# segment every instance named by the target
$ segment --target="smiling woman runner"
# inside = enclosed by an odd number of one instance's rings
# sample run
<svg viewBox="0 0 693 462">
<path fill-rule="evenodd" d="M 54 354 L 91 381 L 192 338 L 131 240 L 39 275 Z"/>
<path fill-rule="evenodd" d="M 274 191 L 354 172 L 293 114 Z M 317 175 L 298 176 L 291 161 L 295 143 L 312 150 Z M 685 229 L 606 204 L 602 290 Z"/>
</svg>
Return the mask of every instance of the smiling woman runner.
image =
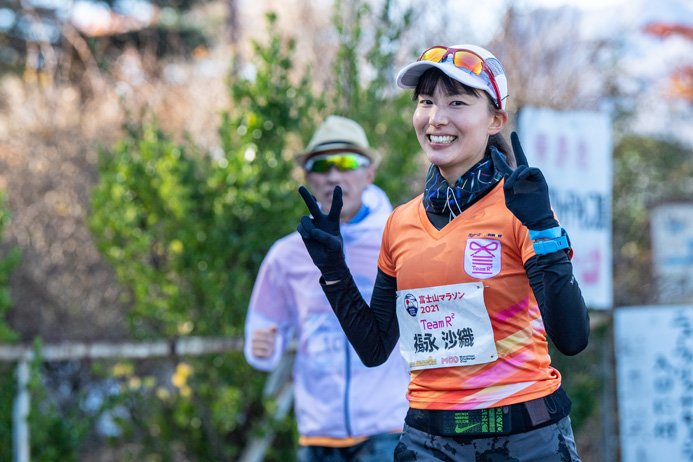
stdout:
<svg viewBox="0 0 693 462">
<path fill-rule="evenodd" d="M 551 366 L 547 335 L 562 354 L 575 355 L 586 347 L 589 335 L 589 316 L 572 270 L 570 240 L 554 216 L 545 179 L 539 169 L 529 166 L 516 134 L 511 133 L 512 151 L 500 134 L 506 123 L 507 78 L 500 62 L 487 50 L 471 45 L 432 47 L 398 73 L 397 85 L 414 91 L 413 127 L 430 166 L 423 194 L 392 212 L 385 227 L 370 308 L 359 293 L 344 259 L 338 219 L 341 207 L 340 188 L 336 187 L 329 215 L 323 214 L 306 188 L 299 189 L 312 215 L 302 217 L 298 229 L 313 260 L 322 273 L 321 286 L 355 350 L 368 367 L 384 362 L 397 342 L 412 374 L 407 395 L 410 407 L 395 455 L 396 461 L 579 461 L 569 418 L 571 402 L 561 384 L 561 374 Z"/>
</svg>

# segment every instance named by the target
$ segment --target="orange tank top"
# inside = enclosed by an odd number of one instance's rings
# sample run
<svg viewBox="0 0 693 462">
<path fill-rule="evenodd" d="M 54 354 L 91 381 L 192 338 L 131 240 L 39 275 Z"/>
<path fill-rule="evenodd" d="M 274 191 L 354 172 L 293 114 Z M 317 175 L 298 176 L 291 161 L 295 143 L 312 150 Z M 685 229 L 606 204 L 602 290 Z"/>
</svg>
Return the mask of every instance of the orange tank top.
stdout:
<svg viewBox="0 0 693 462">
<path fill-rule="evenodd" d="M 534 253 L 528 231 L 505 206 L 502 181 L 494 189 L 439 231 L 431 224 L 424 209 L 421 196 L 398 208 L 391 214 L 384 232 L 378 265 L 383 272 L 397 279 L 398 291 L 443 286 L 462 283 L 479 282 L 484 284 L 483 300 L 490 319 L 498 358 L 491 363 L 418 370 L 412 370 L 407 396 L 413 408 L 458 410 L 494 407 L 527 401 L 548 395 L 557 389 L 561 380 L 560 373 L 551 366 L 546 334 L 539 309 L 523 265 Z"/>
</svg>

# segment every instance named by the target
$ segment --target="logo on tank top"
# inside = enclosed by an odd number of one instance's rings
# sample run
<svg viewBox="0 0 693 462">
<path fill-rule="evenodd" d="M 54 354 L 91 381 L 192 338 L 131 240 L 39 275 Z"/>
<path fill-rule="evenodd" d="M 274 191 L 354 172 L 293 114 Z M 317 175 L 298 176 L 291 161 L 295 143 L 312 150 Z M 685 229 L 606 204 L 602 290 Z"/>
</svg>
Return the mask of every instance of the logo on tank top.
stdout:
<svg viewBox="0 0 693 462">
<path fill-rule="evenodd" d="M 407 294 L 405 297 L 404 301 L 405 307 L 408 313 L 412 316 L 416 316 L 419 306 L 415 296 L 411 294 Z"/>
<path fill-rule="evenodd" d="M 476 278 L 483 279 L 491 278 L 499 273 L 501 268 L 501 244 L 499 240 L 477 238 L 479 239 L 467 239 L 464 258 L 464 268 L 466 273 L 471 276 Z"/>
</svg>

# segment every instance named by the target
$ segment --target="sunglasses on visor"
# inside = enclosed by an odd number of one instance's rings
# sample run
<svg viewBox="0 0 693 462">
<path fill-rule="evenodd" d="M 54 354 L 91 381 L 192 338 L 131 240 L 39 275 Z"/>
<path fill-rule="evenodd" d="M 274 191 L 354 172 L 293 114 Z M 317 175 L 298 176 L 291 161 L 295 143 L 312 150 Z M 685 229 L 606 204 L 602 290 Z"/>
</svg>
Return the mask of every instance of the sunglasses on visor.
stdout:
<svg viewBox="0 0 693 462">
<path fill-rule="evenodd" d="M 319 155 L 309 158 L 304 167 L 306 171 L 316 173 L 325 173 L 334 167 L 341 171 L 353 170 L 370 165 L 370 160 L 365 156 L 355 153 L 339 153 L 335 154 L 331 154 Z"/>
<path fill-rule="evenodd" d="M 457 68 L 466 69 L 479 77 L 483 71 L 486 74 L 492 86 L 496 96 L 496 106 L 501 109 L 501 101 L 500 92 L 494 74 L 484 60 L 478 55 L 470 50 L 462 49 L 450 48 L 442 46 L 434 46 L 424 51 L 420 56 L 417 61 L 429 61 L 438 63 L 444 61 L 448 55 L 453 55 L 453 63 Z"/>
</svg>

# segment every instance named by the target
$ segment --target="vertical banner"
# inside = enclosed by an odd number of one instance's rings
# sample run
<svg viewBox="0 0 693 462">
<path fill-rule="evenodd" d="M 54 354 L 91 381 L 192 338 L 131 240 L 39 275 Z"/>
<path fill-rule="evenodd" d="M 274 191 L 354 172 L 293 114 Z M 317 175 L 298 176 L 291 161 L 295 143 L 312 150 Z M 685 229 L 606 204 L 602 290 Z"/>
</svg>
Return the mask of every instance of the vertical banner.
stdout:
<svg viewBox="0 0 693 462">
<path fill-rule="evenodd" d="M 693 461 L 693 305 L 623 307 L 614 310 L 614 332 L 621 451 L 622 462 L 677 461 Z"/>
<path fill-rule="evenodd" d="M 610 119 L 605 113 L 578 111 L 564 112 L 541 108 L 530 108 L 522 109 L 519 119 L 518 133 L 529 164 L 541 169 L 549 185 L 551 203 L 562 226 L 568 233 L 574 250 L 573 263 L 575 276 L 579 283 L 587 306 L 591 308 L 610 309 L 613 304 L 613 290 L 611 234 L 612 162 L 612 132 Z"/>
<path fill-rule="evenodd" d="M 679 203 L 662 204 L 651 209 L 651 223 L 652 249 L 654 272 L 657 285 L 658 302 L 668 304 L 693 302 L 693 202 Z"/>
</svg>

